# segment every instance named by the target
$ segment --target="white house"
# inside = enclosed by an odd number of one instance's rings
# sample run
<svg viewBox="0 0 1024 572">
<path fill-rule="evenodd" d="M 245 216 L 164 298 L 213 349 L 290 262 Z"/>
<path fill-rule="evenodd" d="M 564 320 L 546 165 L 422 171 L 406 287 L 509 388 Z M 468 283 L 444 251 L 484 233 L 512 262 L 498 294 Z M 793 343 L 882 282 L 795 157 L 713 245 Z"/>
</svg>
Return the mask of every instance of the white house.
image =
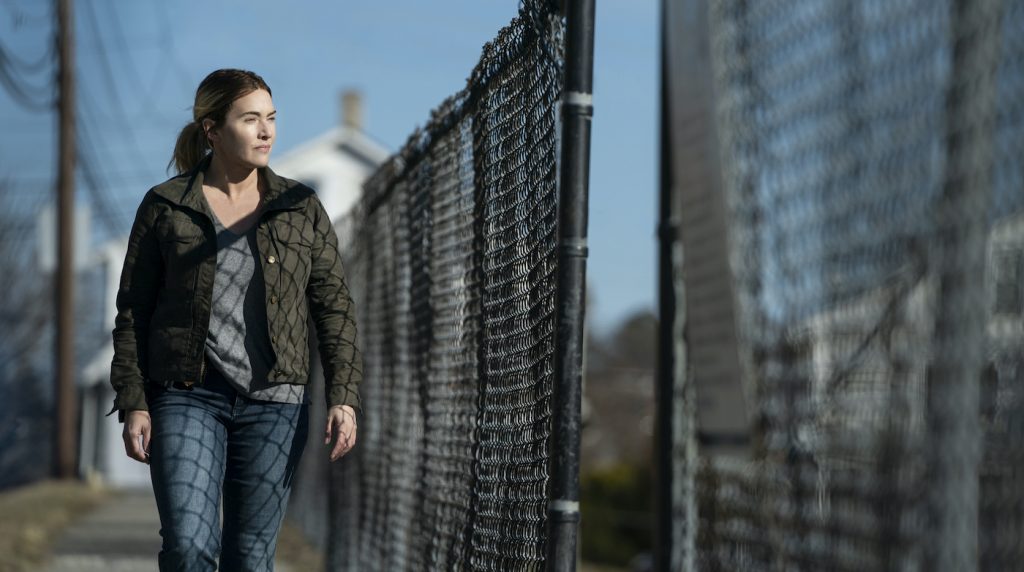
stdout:
<svg viewBox="0 0 1024 572">
<path fill-rule="evenodd" d="M 114 393 L 109 383 L 113 353 L 112 340 L 108 340 L 98 353 L 88 362 L 79 378 L 81 410 L 79 436 L 79 469 L 81 474 L 90 478 L 97 478 L 114 487 L 139 487 L 150 486 L 148 466 L 126 457 L 122 437 L 122 427 L 115 415 L 106 416 L 113 403 Z M 104 330 L 108 332 L 114 330 L 115 302 L 120 275 L 127 248 L 127 237 L 111 240 L 99 248 L 98 257 L 105 276 L 105 297 L 103 301 Z"/>
<path fill-rule="evenodd" d="M 363 181 L 390 155 L 387 150 L 364 133 L 361 121 L 360 96 L 353 91 L 342 94 L 342 120 L 338 126 L 290 151 L 272 163 L 275 172 L 307 184 L 314 188 L 332 220 L 337 223 L 361 197 Z M 105 416 L 113 403 L 114 393 L 109 384 L 110 370 L 113 355 L 112 340 L 108 340 L 104 347 L 86 365 L 80 377 L 81 413 L 80 420 L 80 474 L 90 478 L 95 478 L 115 487 L 150 487 L 148 466 L 129 459 L 125 454 L 121 435 L 122 427 L 115 415 Z M 103 305 L 106 331 L 113 331 L 116 295 L 127 246 L 127 237 L 108 242 L 99 249 L 98 258 L 105 269 L 106 283 Z"/>
<path fill-rule="evenodd" d="M 364 132 L 362 124 L 361 98 L 357 92 L 348 91 L 342 94 L 340 125 L 286 153 L 272 162 L 272 167 L 278 174 L 304 183 L 315 189 L 332 221 L 337 222 L 357 202 L 361 195 L 363 181 L 377 169 L 389 156 L 390 152 Z"/>
</svg>

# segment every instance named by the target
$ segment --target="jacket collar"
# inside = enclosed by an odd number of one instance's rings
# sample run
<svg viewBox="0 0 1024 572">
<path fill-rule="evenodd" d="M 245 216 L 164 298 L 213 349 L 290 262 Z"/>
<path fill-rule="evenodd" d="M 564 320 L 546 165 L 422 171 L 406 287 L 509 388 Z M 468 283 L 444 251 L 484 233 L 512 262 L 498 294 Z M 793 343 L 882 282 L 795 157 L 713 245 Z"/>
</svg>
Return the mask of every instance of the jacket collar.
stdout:
<svg viewBox="0 0 1024 572">
<path fill-rule="evenodd" d="M 192 170 L 156 187 L 153 192 L 176 204 L 204 213 L 209 209 L 201 194 L 204 175 L 210 165 L 212 154 L 207 154 Z M 269 167 L 263 167 L 258 169 L 266 185 L 263 203 L 264 212 L 275 210 L 291 210 L 301 208 L 302 193 L 289 192 L 298 185 L 278 175 Z"/>
</svg>

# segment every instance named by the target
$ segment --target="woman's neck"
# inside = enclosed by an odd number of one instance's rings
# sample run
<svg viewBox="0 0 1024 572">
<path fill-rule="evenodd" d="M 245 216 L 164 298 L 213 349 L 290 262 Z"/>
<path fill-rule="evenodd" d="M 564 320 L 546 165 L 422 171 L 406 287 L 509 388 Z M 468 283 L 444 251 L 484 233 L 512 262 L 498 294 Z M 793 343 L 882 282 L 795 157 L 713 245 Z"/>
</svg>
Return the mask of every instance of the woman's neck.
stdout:
<svg viewBox="0 0 1024 572">
<path fill-rule="evenodd" d="M 204 184 L 218 189 L 226 194 L 230 200 L 234 200 L 252 192 L 258 192 L 259 176 L 258 169 L 245 166 L 233 165 L 220 159 L 215 153 L 204 176 Z"/>
</svg>

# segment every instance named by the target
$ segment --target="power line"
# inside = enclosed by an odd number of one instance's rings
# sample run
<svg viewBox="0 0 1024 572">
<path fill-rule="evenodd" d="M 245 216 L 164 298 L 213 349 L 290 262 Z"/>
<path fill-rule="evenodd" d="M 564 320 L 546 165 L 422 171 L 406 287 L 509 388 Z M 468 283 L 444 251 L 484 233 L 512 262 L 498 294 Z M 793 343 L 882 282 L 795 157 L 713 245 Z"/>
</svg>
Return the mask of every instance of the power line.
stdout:
<svg viewBox="0 0 1024 572">
<path fill-rule="evenodd" d="M 0 2 L 0 6 L 3 6 L 11 17 L 13 27 L 17 29 L 25 25 L 34 26 L 42 24 L 52 24 L 53 14 L 52 9 L 48 10 L 43 14 L 30 14 L 20 9 L 12 3 L 6 2 Z M 47 5 L 52 7 L 52 3 L 47 3 Z"/>
<path fill-rule="evenodd" d="M 113 37 L 123 57 L 128 63 L 125 68 L 141 94 L 143 95 L 142 100 L 146 102 L 151 110 L 156 114 L 161 113 L 152 106 L 153 96 L 158 86 L 158 81 L 165 74 L 159 73 L 156 74 L 156 79 L 147 89 L 131 58 L 133 51 L 129 49 L 123 31 L 117 9 L 110 11 L 110 22 L 114 32 Z M 167 58 L 167 50 L 160 50 L 161 57 Z M 156 69 L 161 69 L 159 65 Z"/>
<path fill-rule="evenodd" d="M 31 86 L 23 77 L 19 77 L 19 72 L 6 49 L 0 44 L 0 82 L 6 87 L 8 92 L 17 103 L 26 108 L 33 111 L 51 111 L 56 103 L 56 96 L 53 84 L 46 87 Z"/>
<path fill-rule="evenodd" d="M 110 54 L 99 28 L 96 17 L 94 7 L 92 2 L 83 2 L 86 6 L 85 11 L 89 25 L 96 40 L 99 50 L 99 61 L 103 72 L 106 77 L 105 85 L 115 104 L 115 108 L 124 114 L 124 106 L 121 100 L 115 76 L 111 67 Z M 123 69 L 134 70 L 130 65 Z M 116 12 L 115 8 L 112 12 Z"/>
<path fill-rule="evenodd" d="M 109 182 L 112 178 L 122 183 L 128 175 L 148 181 L 154 180 L 154 175 L 143 168 L 148 163 L 141 153 L 140 147 L 132 131 L 128 128 L 128 142 L 135 159 L 128 161 L 120 160 L 112 162 L 104 160 L 97 154 L 97 150 L 103 148 L 99 140 L 103 133 L 102 126 L 96 123 L 96 115 L 93 111 L 96 105 L 88 90 L 83 85 L 79 92 L 83 112 L 80 119 L 80 127 L 83 132 L 82 139 L 84 145 L 82 161 L 83 168 L 88 168 L 90 172 L 82 171 L 91 193 L 97 193 L 96 197 L 104 204 L 121 204 L 109 196 L 109 192 L 113 185 Z M 110 226 L 111 230 L 124 228 L 120 226 L 125 214 L 119 211 L 117 216 L 120 220 Z M 123 167 L 125 163 L 134 167 L 129 170 L 116 172 L 107 166 Z"/>
<path fill-rule="evenodd" d="M 93 119 L 94 114 L 87 111 L 83 116 L 80 132 L 82 141 L 82 151 L 81 172 L 87 188 L 97 208 L 97 214 L 111 233 L 121 232 L 125 228 L 127 221 L 125 213 L 114 205 L 120 205 L 110 197 L 110 185 L 104 177 L 96 151 L 100 147 L 92 133 L 101 134 L 101 129 L 86 129 L 86 117 Z M 91 2 L 86 2 L 86 19 L 98 46 L 99 62 L 114 109 L 121 117 L 117 123 L 124 126 L 124 132 L 137 164 L 144 165 L 146 161 L 141 152 L 133 126 L 127 116 L 112 64 L 111 54 L 101 32 L 94 6 Z M 84 110 L 96 110 L 98 107 L 84 88 L 80 92 L 81 104 Z M 136 71 L 130 60 L 125 68 L 136 81 L 136 85 L 140 84 Z M 122 48 L 128 51 L 118 26 L 115 25 L 114 37 L 119 39 Z"/>
<path fill-rule="evenodd" d="M 51 111 L 57 101 L 52 78 L 48 85 L 42 87 L 31 84 L 25 77 L 43 73 L 50 78 L 54 77 L 56 58 L 55 44 L 51 42 L 38 58 L 29 60 L 23 59 L 14 51 L 0 42 L 0 81 L 18 104 L 32 111 Z M 11 5 L 6 5 L 17 27 L 28 21 L 23 12 Z M 53 15 L 52 10 L 44 16 L 48 22 Z"/>
<path fill-rule="evenodd" d="M 132 125 L 125 113 L 125 107 L 120 95 L 111 64 L 111 60 L 98 25 L 94 10 L 91 2 L 86 2 L 87 7 L 86 11 L 90 27 L 100 47 L 100 64 L 107 81 L 105 82 L 114 104 L 115 108 L 120 114 L 123 121 L 121 123 L 124 127 L 124 131 L 129 141 L 133 153 L 139 164 L 146 164 L 139 150 L 139 145 Z M 88 103 L 88 97 L 83 89 L 81 95 L 83 103 Z"/>
<path fill-rule="evenodd" d="M 4 197 L 22 194 L 31 195 L 39 192 L 40 187 L 52 187 L 54 180 L 53 174 L 43 174 L 23 175 L 19 174 L 9 178 L 13 182 L 18 183 L 19 187 L 4 189 L 0 192 L 0 196 Z M 108 180 L 116 180 L 121 183 L 130 182 L 151 183 L 155 180 L 152 172 L 127 170 L 121 171 L 105 169 L 103 179 Z"/>
<path fill-rule="evenodd" d="M 78 136 L 80 157 L 79 166 L 86 188 L 96 207 L 97 215 L 106 226 L 107 230 L 112 233 L 120 233 L 126 226 L 126 216 L 123 210 L 117 207 L 119 203 L 110 196 L 110 185 L 108 180 L 103 177 L 96 165 L 100 164 L 94 152 L 98 147 L 84 120 L 79 123 Z"/>
<path fill-rule="evenodd" d="M 12 51 L 7 49 L 0 42 L 0 49 L 7 61 L 7 65 L 14 69 L 20 73 L 30 74 L 36 74 L 44 71 L 48 71 L 52 74 L 55 55 L 54 49 L 52 45 L 48 48 L 35 60 L 23 60 Z"/>
<path fill-rule="evenodd" d="M 167 11 L 166 2 L 157 1 L 155 4 L 160 13 L 157 17 L 156 21 L 160 32 L 160 40 L 163 47 L 163 51 L 171 61 L 171 69 L 175 71 L 178 75 L 179 85 L 191 85 L 192 79 L 184 66 L 178 58 L 174 40 L 168 28 L 169 23 L 176 21 Z"/>
</svg>

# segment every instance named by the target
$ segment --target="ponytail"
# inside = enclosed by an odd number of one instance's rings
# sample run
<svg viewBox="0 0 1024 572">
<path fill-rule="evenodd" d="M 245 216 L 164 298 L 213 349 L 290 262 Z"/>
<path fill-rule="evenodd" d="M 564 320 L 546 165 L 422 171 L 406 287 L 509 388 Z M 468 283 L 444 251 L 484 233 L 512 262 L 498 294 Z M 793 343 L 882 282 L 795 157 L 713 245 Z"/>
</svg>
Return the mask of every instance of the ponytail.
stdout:
<svg viewBox="0 0 1024 572">
<path fill-rule="evenodd" d="M 183 128 L 178 137 L 175 146 L 173 156 L 168 166 L 169 168 L 173 165 L 179 175 L 191 171 L 205 156 L 207 151 L 210 147 L 205 134 L 199 122 L 193 120 Z"/>
</svg>

